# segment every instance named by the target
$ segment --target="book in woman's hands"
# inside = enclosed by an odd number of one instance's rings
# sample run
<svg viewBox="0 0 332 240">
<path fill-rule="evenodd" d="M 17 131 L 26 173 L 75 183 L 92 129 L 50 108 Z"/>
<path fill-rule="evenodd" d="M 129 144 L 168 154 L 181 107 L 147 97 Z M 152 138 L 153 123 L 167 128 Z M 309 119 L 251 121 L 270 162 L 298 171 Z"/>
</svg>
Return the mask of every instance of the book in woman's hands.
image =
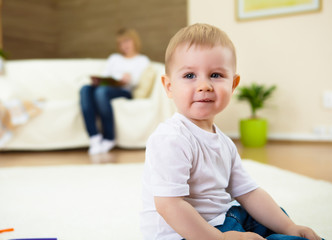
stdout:
<svg viewBox="0 0 332 240">
<path fill-rule="evenodd" d="M 110 77 L 91 76 L 92 84 L 92 85 L 96 86 L 103 85 L 107 85 L 109 86 L 120 87 L 124 85 L 120 81 Z"/>
</svg>

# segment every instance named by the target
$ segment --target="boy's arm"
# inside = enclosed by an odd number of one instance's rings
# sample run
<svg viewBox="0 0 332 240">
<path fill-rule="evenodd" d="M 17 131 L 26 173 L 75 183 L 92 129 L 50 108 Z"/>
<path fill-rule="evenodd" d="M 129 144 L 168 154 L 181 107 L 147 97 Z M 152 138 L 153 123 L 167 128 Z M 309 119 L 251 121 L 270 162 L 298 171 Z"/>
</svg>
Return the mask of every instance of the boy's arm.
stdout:
<svg viewBox="0 0 332 240">
<path fill-rule="evenodd" d="M 247 211 L 254 219 L 273 231 L 277 233 L 288 235 L 298 236 L 306 238 L 312 240 L 322 240 L 312 229 L 305 227 L 297 225 L 286 215 L 267 192 L 260 188 L 243 195 L 236 198 L 236 199 Z"/>
<path fill-rule="evenodd" d="M 213 226 L 209 225 L 191 205 L 181 197 L 154 197 L 155 205 L 158 212 L 171 227 L 179 234 L 183 237 L 188 240 L 202 240 L 200 239 L 209 240 L 223 240 L 248 239 L 259 240 L 264 239 L 258 235 L 254 233 L 244 233 L 231 231 L 226 233 L 221 232 Z"/>
</svg>

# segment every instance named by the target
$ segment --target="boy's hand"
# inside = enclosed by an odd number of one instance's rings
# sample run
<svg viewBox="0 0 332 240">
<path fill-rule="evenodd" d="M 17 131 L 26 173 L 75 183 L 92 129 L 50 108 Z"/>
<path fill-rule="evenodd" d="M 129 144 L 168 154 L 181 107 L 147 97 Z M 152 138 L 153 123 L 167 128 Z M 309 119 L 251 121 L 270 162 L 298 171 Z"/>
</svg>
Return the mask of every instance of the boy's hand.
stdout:
<svg viewBox="0 0 332 240">
<path fill-rule="evenodd" d="M 222 240 L 261 240 L 266 239 L 257 234 L 252 232 L 243 232 L 231 231 L 227 231 L 229 232 L 224 232 Z"/>
<path fill-rule="evenodd" d="M 263 189 L 259 188 L 255 190 L 236 198 L 240 204 L 244 207 L 255 220 L 261 223 L 268 228 L 275 232 L 287 235 L 296 236 L 302 237 L 311 240 L 321 240 L 321 238 L 311 229 L 307 227 L 296 225 L 280 208 L 274 201 L 270 195 L 266 193 Z M 275 216 L 272 218 L 269 216 Z M 268 212 L 270 214 L 265 214 Z"/>
<path fill-rule="evenodd" d="M 294 225 L 287 229 L 287 235 L 297 236 L 305 238 L 311 240 L 321 240 L 321 239 L 311 228 L 303 226 L 298 225 Z"/>
</svg>

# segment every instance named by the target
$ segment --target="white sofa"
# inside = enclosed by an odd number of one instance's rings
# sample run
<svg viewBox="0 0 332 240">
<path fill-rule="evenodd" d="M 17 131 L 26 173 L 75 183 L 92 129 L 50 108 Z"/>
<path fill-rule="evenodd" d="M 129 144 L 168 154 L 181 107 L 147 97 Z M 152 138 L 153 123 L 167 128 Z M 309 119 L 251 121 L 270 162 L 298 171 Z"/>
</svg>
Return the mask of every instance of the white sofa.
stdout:
<svg viewBox="0 0 332 240">
<path fill-rule="evenodd" d="M 5 74 L 0 76 L 0 101 L 7 101 L 11 99 L 30 100 L 44 99 L 41 114 L 32 118 L 25 124 L 16 128 L 13 133 L 11 138 L 1 150 L 47 150 L 77 148 L 88 146 L 88 139 L 79 105 L 79 90 L 85 84 L 89 83 L 89 76 L 101 73 L 105 63 L 105 59 L 78 59 L 42 60 L 17 60 L 7 61 L 5 67 Z M 114 108 L 116 126 L 117 146 L 125 148 L 144 148 L 147 139 L 158 123 L 171 116 L 175 110 L 173 103 L 168 99 L 161 84 L 160 77 L 164 72 L 164 64 L 152 61 L 152 68 L 155 72 L 155 78 L 151 94 L 146 98 L 129 100 L 122 97 L 111 102 Z"/>
</svg>

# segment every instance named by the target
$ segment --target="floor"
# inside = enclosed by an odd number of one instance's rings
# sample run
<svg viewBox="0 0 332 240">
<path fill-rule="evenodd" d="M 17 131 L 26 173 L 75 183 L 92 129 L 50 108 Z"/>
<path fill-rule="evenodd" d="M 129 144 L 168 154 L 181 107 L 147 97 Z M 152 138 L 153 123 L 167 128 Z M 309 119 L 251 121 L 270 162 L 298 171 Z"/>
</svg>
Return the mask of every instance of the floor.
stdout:
<svg viewBox="0 0 332 240">
<path fill-rule="evenodd" d="M 296 142 L 288 141 L 282 142 L 278 141 L 268 142 L 265 148 L 245 148 L 238 142 L 236 142 L 240 156 L 244 159 L 251 159 L 274 166 L 317 179 L 325 180 L 331 182 L 332 182 L 332 142 L 321 143 L 317 142 Z"/>
<path fill-rule="evenodd" d="M 309 142 L 293 142 L 271 141 L 263 148 L 246 148 L 242 146 L 240 142 L 235 140 L 240 156 L 244 159 L 252 159 L 257 161 L 275 166 L 301 174 L 314 178 L 332 182 L 332 142 L 325 143 Z M 75 150 L 55 151 L 31 152 L 22 151 L 8 152 L 0 152 L 0 167 L 35 166 L 44 166 L 85 164 L 130 163 L 144 162 L 144 150 L 134 150 L 116 149 L 107 154 L 102 155 L 91 158 L 88 155 L 86 149 L 79 149 Z"/>
</svg>

